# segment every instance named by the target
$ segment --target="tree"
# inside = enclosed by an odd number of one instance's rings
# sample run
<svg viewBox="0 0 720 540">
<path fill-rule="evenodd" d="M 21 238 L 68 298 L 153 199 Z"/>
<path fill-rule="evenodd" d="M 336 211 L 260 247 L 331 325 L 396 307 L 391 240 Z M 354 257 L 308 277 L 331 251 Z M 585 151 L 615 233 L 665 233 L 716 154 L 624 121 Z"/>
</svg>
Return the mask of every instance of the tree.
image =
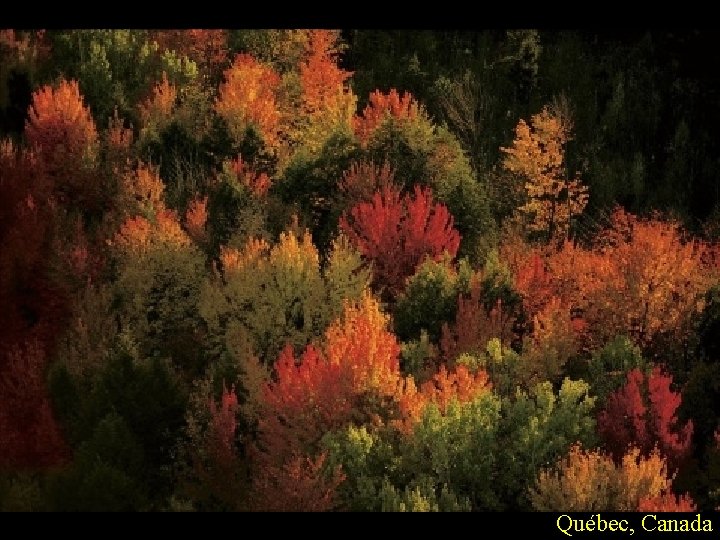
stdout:
<svg viewBox="0 0 720 540">
<path fill-rule="evenodd" d="M 158 30 L 150 31 L 149 38 L 157 44 L 160 51 L 173 51 L 194 61 L 206 76 L 213 82 L 220 75 L 219 71 L 228 62 L 227 30 L 217 29 L 184 29 L 182 30 Z"/>
<path fill-rule="evenodd" d="M 565 145 L 571 138 L 572 125 L 569 118 L 545 107 L 540 113 L 532 116 L 529 126 L 522 118 L 516 128 L 516 136 L 511 147 L 501 149 L 506 155 L 503 164 L 508 170 L 521 176 L 525 181 L 528 201 L 517 210 L 528 217 L 528 227 L 529 231 L 545 233 L 549 239 L 568 236 L 571 218 L 582 213 L 588 202 L 587 187 L 580 183 L 579 177 L 568 181 L 565 166 Z"/>
<path fill-rule="evenodd" d="M 266 144 L 272 147 L 278 143 L 278 128 L 280 117 L 276 101 L 276 95 L 280 82 L 280 77 L 271 67 L 264 64 L 247 54 L 238 54 L 232 65 L 224 74 L 224 81 L 220 86 L 215 108 L 218 114 L 225 119 L 235 140 L 239 142 L 245 137 L 246 130 L 251 127 L 257 130 Z"/>
<path fill-rule="evenodd" d="M 76 198 L 86 202 L 97 202 L 101 189 L 100 183 L 89 174 L 94 168 L 98 150 L 98 136 L 92 116 L 81 95 L 77 81 L 62 79 L 56 88 L 47 85 L 34 92 L 25 127 L 25 136 L 30 146 L 37 151 L 40 159 L 54 183 L 55 190 L 77 204 Z"/>
<path fill-rule="evenodd" d="M 683 425 L 679 420 L 676 413 L 682 399 L 681 394 L 671 390 L 672 375 L 666 374 L 658 365 L 647 375 L 638 369 L 634 369 L 628 373 L 626 385 L 608 397 L 605 409 L 600 412 L 598 419 L 598 432 L 615 458 L 619 459 L 630 445 L 634 446 L 647 455 L 657 446 L 668 461 L 670 467 L 675 470 L 689 453 L 693 429 L 693 422 L 689 421 Z"/>
<path fill-rule="evenodd" d="M 198 310 L 201 290 L 205 275 L 205 257 L 181 226 L 176 212 L 168 210 L 160 210 L 150 220 L 140 216 L 126 219 L 112 240 L 114 257 L 117 264 L 118 277 L 114 286 L 120 303 L 118 308 L 135 335 L 144 354 L 151 356 L 158 354 L 171 357 L 190 376 L 196 375 L 202 367 L 202 357 L 198 354 L 201 319 Z"/>
<path fill-rule="evenodd" d="M 368 272 L 360 267 L 359 258 L 342 239 L 337 241 L 330 255 L 330 264 L 321 273 L 319 253 L 307 231 L 299 238 L 292 232 L 281 233 L 279 242 L 272 247 L 263 240 L 250 238 L 242 250 L 227 247 L 220 252 L 223 269 L 223 281 L 216 280 L 204 285 L 200 313 L 212 335 L 222 336 L 234 325 L 243 326 L 249 333 L 255 350 L 263 361 L 269 364 L 286 343 L 302 348 L 314 338 L 320 336 L 331 321 L 342 312 L 344 299 L 358 299 L 368 281 Z"/>
<path fill-rule="evenodd" d="M 352 117 L 355 111 L 357 100 L 350 87 L 348 81 L 352 73 L 339 67 L 339 55 L 342 49 L 339 31 L 315 29 L 309 31 L 304 54 L 299 66 L 301 97 L 300 113 L 303 117 L 301 130 L 293 138 L 312 155 L 316 154 L 334 133 L 350 133 Z"/>
<path fill-rule="evenodd" d="M 489 341 L 494 338 L 498 338 L 503 346 L 509 346 L 512 336 L 514 323 L 512 313 L 508 313 L 501 300 L 496 301 L 492 308 L 488 309 L 482 296 L 482 289 L 479 281 L 475 280 L 470 284 L 470 295 L 459 294 L 457 298 L 457 309 L 453 324 L 443 323 L 441 331 L 440 348 L 446 362 L 453 362 L 463 353 L 478 355 L 484 354 Z"/>
<path fill-rule="evenodd" d="M 408 279 L 405 291 L 399 295 L 394 312 L 395 331 L 401 340 L 418 339 L 424 329 L 432 341 L 437 343 L 440 336 L 443 323 L 450 323 L 456 314 L 458 294 L 469 294 L 473 271 L 467 261 L 461 260 L 459 268 L 455 268 L 449 261 L 427 259 L 418 266 L 416 273 Z"/>
<path fill-rule="evenodd" d="M 379 406 L 396 392 L 400 378 L 398 357 L 399 347 L 395 338 L 387 329 L 388 319 L 380 310 L 379 303 L 366 293 L 358 304 L 347 303 L 342 317 L 327 329 L 322 351 L 309 344 L 297 362 L 290 346 L 285 347 L 275 363 L 276 380 L 267 383 L 263 395 L 263 412 L 259 420 L 259 440 L 255 456 L 257 471 L 254 482 L 254 488 L 259 500 L 276 508 L 281 505 L 285 508 L 302 509 L 297 498 L 287 496 L 297 492 L 294 484 L 301 478 L 316 478 L 309 483 L 314 493 L 329 505 L 332 501 L 326 490 L 342 481 L 339 468 L 330 468 L 328 476 L 318 478 L 320 467 L 325 458 L 320 450 L 320 440 L 327 432 L 344 427 L 354 421 L 367 421 L 382 410 Z"/>
<path fill-rule="evenodd" d="M 358 138 L 363 144 L 367 144 L 374 130 L 383 123 L 386 117 L 390 116 L 399 121 L 412 120 L 420 114 L 421 108 L 416 99 L 408 92 L 398 93 L 397 89 L 391 89 L 386 95 L 377 89 L 369 95 L 369 101 L 361 115 L 355 116 L 353 120 L 354 130 Z M 426 114 L 423 109 L 421 114 Z"/>
<path fill-rule="evenodd" d="M 640 219 L 617 208 L 612 216 L 610 226 L 598 233 L 591 250 L 567 242 L 558 252 L 546 260 L 556 294 L 581 315 L 588 325 L 586 336 L 591 349 L 602 345 L 619 334 L 625 334 L 632 338 L 649 358 L 663 357 L 667 361 L 684 356 L 697 314 L 702 310 L 703 296 L 712 282 L 714 273 L 705 260 L 707 246 L 700 240 L 685 237 L 678 223 L 655 218 Z"/>
<path fill-rule="evenodd" d="M 375 193 L 371 201 L 358 204 L 340 218 L 340 226 L 343 231 L 364 256 L 373 263 L 374 287 L 383 290 L 389 298 L 395 298 L 405 286 L 405 280 L 413 274 L 420 263 L 427 257 L 438 260 L 447 252 L 453 258 L 457 252 L 461 237 L 453 227 L 454 220 L 445 206 L 439 203 L 434 203 L 431 190 L 415 186 L 414 195 L 401 196 L 399 191 L 390 187 Z"/>
<path fill-rule="evenodd" d="M 539 511 L 570 512 L 614 511 L 688 511 L 695 506 L 686 494 L 678 499 L 670 492 L 672 479 L 668 472 L 665 461 L 656 451 L 645 457 L 637 448 L 630 448 L 614 463 L 611 457 L 595 451 L 586 451 L 578 445 L 572 447 L 568 455 L 557 463 L 556 468 L 547 468 L 540 472 L 536 486 L 532 489 L 530 497 L 534 508 Z"/>
<path fill-rule="evenodd" d="M 15 471 L 28 468 L 42 468 L 62 465 L 68 461 L 69 451 L 55 418 L 45 383 L 44 377 L 47 361 L 45 353 L 38 342 L 32 342 L 4 350 L 0 359 L 0 432 L 3 442 L 0 448 L 0 469 L 4 471 Z"/>
</svg>

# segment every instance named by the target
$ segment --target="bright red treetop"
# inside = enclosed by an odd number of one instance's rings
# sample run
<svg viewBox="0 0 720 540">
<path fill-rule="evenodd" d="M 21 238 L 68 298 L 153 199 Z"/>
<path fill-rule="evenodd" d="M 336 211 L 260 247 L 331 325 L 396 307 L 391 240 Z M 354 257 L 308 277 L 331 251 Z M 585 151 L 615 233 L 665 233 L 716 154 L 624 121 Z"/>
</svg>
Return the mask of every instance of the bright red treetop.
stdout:
<svg viewBox="0 0 720 540">
<path fill-rule="evenodd" d="M 452 258 L 456 255 L 460 242 L 460 235 L 453 226 L 454 218 L 442 203 L 434 203 L 431 189 L 415 186 L 414 195 L 403 195 L 394 187 L 388 186 L 374 194 L 371 201 L 359 203 L 342 216 L 340 222 L 341 229 L 364 256 L 373 262 L 375 287 L 383 288 L 394 298 L 404 287 L 405 280 L 413 274 L 420 263 L 428 256 L 438 261 L 446 251 Z"/>
</svg>

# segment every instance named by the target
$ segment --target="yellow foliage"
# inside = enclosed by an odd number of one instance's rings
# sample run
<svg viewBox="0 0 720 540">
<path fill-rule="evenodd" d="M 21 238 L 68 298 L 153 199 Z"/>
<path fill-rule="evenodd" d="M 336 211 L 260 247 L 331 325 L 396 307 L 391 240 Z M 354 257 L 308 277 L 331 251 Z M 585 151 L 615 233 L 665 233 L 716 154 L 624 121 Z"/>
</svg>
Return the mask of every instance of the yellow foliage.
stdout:
<svg viewBox="0 0 720 540">
<path fill-rule="evenodd" d="M 588 200 L 588 191 L 577 176 L 573 180 L 568 180 L 565 165 L 564 147 L 571 138 L 572 125 L 568 118 L 545 107 L 540 113 L 532 116 L 530 126 L 522 118 L 516 128 L 516 136 L 511 147 L 501 149 L 506 155 L 503 163 L 506 169 L 524 178 L 528 201 L 517 210 L 527 216 L 529 230 L 545 232 L 552 238 L 558 235 L 563 236 L 567 234 L 571 218 L 583 212 Z"/>
<path fill-rule="evenodd" d="M 619 465 L 615 465 L 610 457 L 595 451 L 585 451 L 579 446 L 574 446 L 567 457 L 560 461 L 556 468 L 549 468 L 541 471 L 535 488 L 530 491 L 530 498 L 534 508 L 540 511 L 584 512 L 597 511 L 637 511 L 641 500 L 656 497 L 670 490 L 671 484 L 665 460 L 656 451 L 648 457 L 641 456 L 638 449 L 630 449 Z"/>
</svg>

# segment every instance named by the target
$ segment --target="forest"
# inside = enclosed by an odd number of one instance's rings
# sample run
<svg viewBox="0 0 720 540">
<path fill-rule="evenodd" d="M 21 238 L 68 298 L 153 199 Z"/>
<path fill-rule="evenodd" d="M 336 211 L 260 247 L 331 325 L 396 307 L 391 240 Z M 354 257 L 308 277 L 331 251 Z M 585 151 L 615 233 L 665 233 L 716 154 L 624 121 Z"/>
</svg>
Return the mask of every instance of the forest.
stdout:
<svg viewBox="0 0 720 540">
<path fill-rule="evenodd" d="M 713 34 L 689 31 L 198 29 L 5 30 L 0 32 L 0 511 L 702 511 L 720 508 L 720 83 Z"/>
</svg>

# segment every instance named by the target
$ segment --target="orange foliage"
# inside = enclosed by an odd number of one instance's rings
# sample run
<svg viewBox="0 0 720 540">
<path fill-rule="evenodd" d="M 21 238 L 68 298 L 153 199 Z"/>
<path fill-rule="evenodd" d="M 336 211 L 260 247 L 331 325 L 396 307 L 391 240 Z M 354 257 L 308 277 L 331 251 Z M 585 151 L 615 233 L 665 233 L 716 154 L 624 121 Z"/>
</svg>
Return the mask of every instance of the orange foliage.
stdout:
<svg viewBox="0 0 720 540">
<path fill-rule="evenodd" d="M 534 491 L 530 493 L 535 510 L 572 512 L 583 511 L 637 511 L 643 504 L 649 507 L 670 504 L 669 497 L 672 481 L 668 474 L 665 460 L 655 451 L 645 458 L 636 448 L 630 448 L 615 464 L 609 456 L 596 451 L 585 451 L 578 445 L 574 445 L 567 456 L 554 468 L 548 468 L 541 471 Z M 682 498 L 679 505 L 691 504 L 690 498 Z"/>
<path fill-rule="evenodd" d="M 461 403 L 470 402 L 482 393 L 491 390 L 491 383 L 486 372 L 482 370 L 473 373 L 462 365 L 456 367 L 454 371 L 450 372 L 442 364 L 439 371 L 432 379 L 423 383 L 418 392 L 412 379 L 407 379 L 406 383 L 398 398 L 398 403 L 401 419 L 396 425 L 401 431 L 408 433 L 420 418 L 426 406 L 431 403 L 436 404 L 444 415 L 449 404 L 454 401 Z"/>
<path fill-rule="evenodd" d="M 198 243 L 202 243 L 206 238 L 206 224 L 208 216 L 207 207 L 208 197 L 206 196 L 201 198 L 196 195 L 189 204 L 185 214 L 185 226 L 188 233 L 193 240 Z"/>
<path fill-rule="evenodd" d="M 124 198 L 123 204 L 126 205 L 125 212 L 129 214 L 134 214 L 139 211 L 147 215 L 151 215 L 155 212 L 164 209 L 163 196 L 165 186 L 156 169 L 141 162 L 137 165 L 136 169 L 125 174 L 121 182 L 122 190 Z"/>
<path fill-rule="evenodd" d="M 169 82 L 166 73 L 163 72 L 161 81 L 153 87 L 152 95 L 139 106 L 142 123 L 146 127 L 152 124 L 159 125 L 169 120 L 171 116 L 177 100 L 177 91 L 174 85 Z"/>
<path fill-rule="evenodd" d="M 30 146 L 38 151 L 40 157 L 53 173 L 68 173 L 79 168 L 80 164 L 95 157 L 98 135 L 89 109 L 84 104 L 77 81 L 67 81 L 62 79 L 56 88 L 46 85 L 33 93 L 25 128 L 25 135 Z M 66 179 L 69 183 L 72 179 Z"/>
<path fill-rule="evenodd" d="M 712 282 L 713 271 L 707 267 L 707 246 L 699 240 L 685 240 L 678 224 L 657 219 L 639 219 L 618 209 L 613 215 L 612 227 L 600 234 L 593 249 L 587 250 L 567 243 L 559 252 L 548 259 L 549 270 L 553 277 L 557 293 L 565 303 L 582 313 L 583 318 L 588 324 L 588 336 L 593 346 L 601 345 L 617 334 L 627 333 L 646 350 L 652 346 L 662 347 L 662 338 L 683 342 L 691 330 L 693 316 L 703 308 L 703 295 Z"/>
<path fill-rule="evenodd" d="M 224 72 L 224 82 L 220 84 L 218 96 L 215 107 L 218 114 L 227 121 L 232 133 L 239 139 L 244 135 L 245 129 L 251 125 L 258 130 L 266 144 L 272 146 L 277 144 L 280 115 L 277 107 L 276 96 L 281 80 L 279 76 L 271 67 L 260 62 L 249 54 L 239 54 L 231 67 Z"/>
<path fill-rule="evenodd" d="M 346 366 L 351 369 L 352 389 L 357 393 L 372 391 L 384 395 L 390 395 L 395 391 L 399 375 L 399 355 L 400 349 L 394 334 L 388 330 L 389 319 L 381 310 L 378 302 L 366 293 L 357 305 L 346 303 L 342 317 L 329 326 L 326 332 L 325 352 L 329 363 Z"/>
<path fill-rule="evenodd" d="M 259 420 L 259 444 L 255 455 L 260 471 L 258 488 L 268 497 L 271 487 L 278 500 L 282 494 L 292 491 L 292 478 L 287 476 L 286 471 L 297 459 L 316 454 L 321 437 L 327 432 L 345 426 L 353 420 L 363 420 L 363 415 L 373 414 L 362 406 L 369 399 L 391 398 L 396 393 L 401 377 L 399 370 L 399 346 L 394 335 L 387 330 L 388 319 L 380 310 L 378 302 L 366 294 L 358 305 L 346 304 L 343 316 L 326 331 L 324 351 L 309 344 L 297 362 L 290 345 L 286 346 L 275 364 L 276 380 L 267 383 L 263 393 L 262 410 Z"/>
<path fill-rule="evenodd" d="M 227 169 L 232 173 L 241 184 L 245 186 L 257 197 L 264 197 L 267 193 L 272 183 L 270 178 L 265 172 L 257 173 L 253 171 L 249 164 L 243 161 L 242 156 L 239 155 L 237 158 L 229 161 Z"/>
<path fill-rule="evenodd" d="M 176 247 L 185 247 L 191 244 L 191 239 L 183 230 L 178 220 L 176 212 L 162 208 L 156 215 L 152 222 L 141 216 L 127 218 L 120 227 L 114 238 L 112 243 L 129 252 L 140 253 L 146 252 L 158 243 Z"/>
<path fill-rule="evenodd" d="M 377 89 L 369 95 L 369 101 L 361 115 L 354 116 L 353 127 L 356 135 L 363 144 L 367 143 L 375 129 L 381 125 L 386 118 L 391 117 L 398 120 L 412 119 L 418 116 L 420 107 L 416 99 L 408 92 L 398 93 L 396 89 L 391 89 L 387 95 Z"/>
<path fill-rule="evenodd" d="M 543 307 L 548 303 L 553 295 L 553 282 L 552 277 L 547 270 L 545 263 L 543 259 L 536 250 L 530 250 L 527 254 L 526 260 L 518 269 L 515 275 L 515 288 L 522 296 L 524 309 L 529 316 L 533 316 L 540 312 Z"/>
<path fill-rule="evenodd" d="M 249 238 L 242 251 L 233 248 L 222 246 L 220 250 L 220 260 L 225 273 L 236 271 L 244 268 L 249 265 L 253 265 L 262 258 L 266 257 L 270 247 L 264 239 Z"/>
<path fill-rule="evenodd" d="M 107 159 L 114 173 L 117 174 L 129 166 L 131 152 L 131 148 L 133 141 L 133 133 L 132 126 L 126 128 L 123 120 L 118 115 L 117 109 L 115 109 L 114 114 L 109 120 L 109 125 L 105 135 L 104 141 L 107 154 Z"/>
<path fill-rule="evenodd" d="M 318 113 L 326 109 L 334 109 L 339 108 L 344 92 L 345 81 L 353 74 L 338 67 L 339 49 L 337 43 L 339 39 L 339 31 L 316 29 L 309 32 L 305 58 L 300 65 L 300 79 L 305 113 L 310 115 Z"/>
</svg>

